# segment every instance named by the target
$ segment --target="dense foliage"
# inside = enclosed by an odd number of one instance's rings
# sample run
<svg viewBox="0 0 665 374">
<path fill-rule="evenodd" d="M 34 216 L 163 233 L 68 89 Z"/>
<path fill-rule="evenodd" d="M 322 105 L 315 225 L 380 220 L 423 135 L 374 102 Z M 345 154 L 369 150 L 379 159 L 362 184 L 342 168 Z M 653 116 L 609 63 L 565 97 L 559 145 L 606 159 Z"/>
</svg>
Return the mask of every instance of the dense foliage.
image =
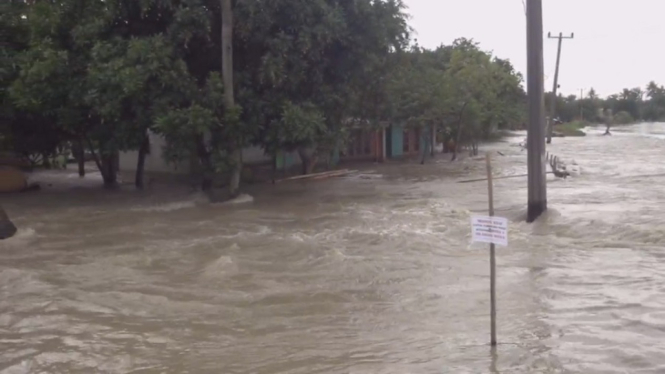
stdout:
<svg viewBox="0 0 665 374">
<path fill-rule="evenodd" d="M 665 87 L 652 81 L 644 88 L 623 89 L 620 93 L 611 95 L 606 98 L 600 98 L 592 88 L 584 97 L 578 97 L 574 95 L 564 97 L 558 96 L 556 102 L 556 114 L 563 122 L 569 122 L 578 119 L 582 119 L 590 122 L 614 124 L 626 124 L 638 121 L 655 122 L 665 122 Z"/>
<path fill-rule="evenodd" d="M 232 106 L 225 105 L 222 64 L 222 9 L 220 0 L 4 0 L 0 6 L 0 113 L 2 117 L 0 147 L 28 157 L 39 154 L 45 160 L 67 148 L 82 157 L 82 147 L 89 149 L 108 186 L 116 183 L 117 154 L 126 150 L 139 150 L 138 170 L 143 170 L 142 163 L 149 149 L 148 131 L 162 135 L 167 141 L 165 156 L 170 163 L 195 162 L 203 174 L 225 172 L 235 168 L 231 154 L 243 146 L 259 145 L 271 156 L 282 150 L 299 151 L 307 173 L 322 158 L 347 141 L 348 126 L 371 128 L 387 124 L 434 129 L 441 140 L 473 145 L 499 128 L 517 128 L 524 120 L 524 94 L 521 77 L 508 61 L 494 57 L 470 40 L 462 39 L 430 51 L 412 44 L 404 6 L 400 0 L 255 0 L 233 1 L 233 85 L 236 100 Z M 141 187 L 142 176 L 137 175 L 137 186 Z"/>
</svg>

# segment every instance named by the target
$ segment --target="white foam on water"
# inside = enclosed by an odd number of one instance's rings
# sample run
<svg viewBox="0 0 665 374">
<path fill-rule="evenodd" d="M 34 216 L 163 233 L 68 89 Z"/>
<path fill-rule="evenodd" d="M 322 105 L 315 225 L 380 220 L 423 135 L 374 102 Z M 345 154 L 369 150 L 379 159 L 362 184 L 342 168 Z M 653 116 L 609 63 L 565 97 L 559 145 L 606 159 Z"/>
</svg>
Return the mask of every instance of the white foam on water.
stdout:
<svg viewBox="0 0 665 374">
<path fill-rule="evenodd" d="M 15 235 L 13 239 L 20 240 L 34 239 L 37 235 L 36 231 L 32 228 L 28 227 L 29 228 L 19 228 L 16 235 Z"/>
<path fill-rule="evenodd" d="M 23 246 L 37 238 L 37 234 L 35 230 L 29 227 L 25 228 L 19 227 L 17 232 L 13 237 L 0 241 L 0 248 L 7 248 L 17 246 Z"/>
<path fill-rule="evenodd" d="M 30 360 L 26 359 L 14 365 L 7 367 L 1 371 L 0 370 L 0 374 L 26 374 L 31 373 L 33 369 L 33 365 L 31 364 Z"/>
<path fill-rule="evenodd" d="M 185 209 L 193 208 L 197 205 L 197 201 L 179 201 L 181 202 L 176 202 L 144 207 L 140 207 L 132 208 L 131 211 L 138 212 L 170 212 Z"/>
<path fill-rule="evenodd" d="M 209 201 L 208 197 L 202 192 L 198 192 L 191 195 L 188 199 L 184 200 L 167 203 L 158 204 L 146 206 L 138 206 L 131 209 L 131 211 L 138 212 L 169 212 L 193 208 L 199 205 L 205 204 Z"/>
<path fill-rule="evenodd" d="M 243 204 L 250 203 L 254 202 L 254 198 L 251 195 L 247 194 L 240 194 L 240 195 L 233 199 L 221 203 L 221 205 L 226 205 Z"/>
<path fill-rule="evenodd" d="M 212 278 L 235 274 L 239 271 L 238 264 L 234 260 L 232 253 L 240 250 L 240 246 L 236 243 L 233 243 L 232 245 L 223 250 L 224 254 L 220 256 L 209 264 L 204 267 L 202 274 L 203 278 Z"/>
<path fill-rule="evenodd" d="M 232 256 L 226 255 L 222 255 L 210 264 L 205 267 L 203 271 L 203 277 L 217 277 L 226 275 L 235 274 L 238 270 L 238 265 L 234 261 Z"/>
</svg>

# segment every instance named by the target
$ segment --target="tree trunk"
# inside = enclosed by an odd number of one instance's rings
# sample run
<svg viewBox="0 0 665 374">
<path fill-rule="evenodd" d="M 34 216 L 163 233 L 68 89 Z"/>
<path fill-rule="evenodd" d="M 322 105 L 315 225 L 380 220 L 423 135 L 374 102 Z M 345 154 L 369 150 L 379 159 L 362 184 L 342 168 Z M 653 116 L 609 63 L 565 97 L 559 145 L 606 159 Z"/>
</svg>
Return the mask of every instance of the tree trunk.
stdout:
<svg viewBox="0 0 665 374">
<path fill-rule="evenodd" d="M 72 149 L 78 165 L 78 173 L 81 178 L 85 177 L 85 148 L 82 140 L 79 139 L 74 145 Z"/>
<path fill-rule="evenodd" d="M 458 122 L 457 131 L 457 137 L 455 145 L 455 149 L 453 151 L 453 156 L 451 160 L 451 161 L 455 161 L 457 158 L 458 149 L 460 148 L 460 143 L 462 131 L 463 115 L 467 102 L 466 104 L 465 102 L 460 111 Z"/>
<path fill-rule="evenodd" d="M 146 155 L 150 153 L 150 145 L 149 138 L 147 133 L 145 133 L 138 153 L 137 167 L 135 177 L 135 185 L 137 189 L 144 189 L 145 186 L 144 181 L 144 177 L 145 161 Z"/>
<path fill-rule="evenodd" d="M 308 174 L 309 174 L 313 173 L 315 168 L 318 163 L 318 159 L 319 157 L 316 153 L 310 160 L 310 162 L 308 166 Z"/>
<path fill-rule="evenodd" d="M 0 240 L 4 239 L 8 239 L 16 234 L 17 230 L 16 226 L 12 223 L 2 206 L 0 206 Z"/>
<path fill-rule="evenodd" d="M 443 143 L 443 148 L 442 153 L 446 154 L 451 152 L 451 149 L 452 139 L 444 138 Z"/>
<path fill-rule="evenodd" d="M 423 140 L 422 145 L 423 143 L 423 148 L 421 154 L 421 159 L 420 164 L 423 165 L 425 164 L 425 161 L 428 153 L 431 153 L 431 149 L 427 149 L 432 146 L 431 145 L 431 141 L 430 137 L 431 135 L 431 131 L 427 131 L 426 134 L 427 134 Z"/>
<path fill-rule="evenodd" d="M 234 98 L 233 71 L 233 19 L 232 0 L 221 0 L 221 19 L 222 71 L 222 77 L 224 89 L 224 105 L 226 110 L 230 110 L 235 107 Z M 242 141 L 237 139 L 231 151 L 231 162 L 232 164 L 231 177 L 229 185 L 229 193 L 231 198 L 236 197 L 239 193 L 240 182 L 242 169 Z"/>
<path fill-rule="evenodd" d="M 381 141 L 379 140 L 381 135 L 381 131 L 379 130 L 375 130 L 371 133 L 374 137 L 374 162 L 378 163 L 382 161 L 383 150 L 381 146 Z M 330 162 L 327 162 L 326 169 L 330 164 Z M 330 157 L 327 158 L 330 159 Z M 328 153 L 331 154 L 333 153 Z"/>
<path fill-rule="evenodd" d="M 307 175 L 308 173 L 309 167 L 308 169 L 307 165 L 309 161 L 302 161 L 301 165 L 302 171 L 302 175 Z"/>
<path fill-rule="evenodd" d="M 271 180 L 272 184 L 275 184 L 276 182 L 277 164 L 277 153 L 273 153 L 272 156 L 272 171 Z"/>
<path fill-rule="evenodd" d="M 240 193 L 239 191 L 241 178 L 241 174 L 243 166 L 241 150 L 236 147 L 231 154 L 232 167 L 231 172 L 231 176 L 229 186 L 229 194 L 231 198 L 237 197 Z"/>
<path fill-rule="evenodd" d="M 436 127 L 434 126 L 431 127 L 430 142 L 430 156 L 433 157 L 435 156 L 436 140 L 436 134 L 437 136 Z"/>
<path fill-rule="evenodd" d="M 214 171 L 210 155 L 206 148 L 204 137 L 202 135 L 198 137 L 196 144 L 199 162 L 201 166 L 201 173 L 202 177 L 201 184 L 201 189 L 206 192 L 212 189 L 213 181 L 213 175 Z"/>
<path fill-rule="evenodd" d="M 118 161 L 117 156 L 118 156 L 117 152 L 113 152 L 112 154 L 108 155 L 97 154 L 93 145 L 89 138 L 85 137 L 94 160 L 102 176 L 103 180 L 104 186 L 108 188 L 113 187 L 117 185 L 117 165 Z"/>
<path fill-rule="evenodd" d="M 105 154 L 101 156 L 101 170 L 104 186 L 104 187 L 108 188 L 112 188 L 117 186 L 117 175 L 118 167 L 116 157 L 117 159 L 117 152 L 113 152 L 109 154 Z"/>
<path fill-rule="evenodd" d="M 301 158 L 302 170 L 302 174 L 305 175 L 312 173 L 317 163 L 318 159 L 314 152 L 304 147 L 299 147 L 298 150 L 299 157 Z"/>
<path fill-rule="evenodd" d="M 49 158 L 49 157 L 46 153 L 42 153 L 42 166 L 46 169 L 51 169 L 51 164 Z"/>
</svg>

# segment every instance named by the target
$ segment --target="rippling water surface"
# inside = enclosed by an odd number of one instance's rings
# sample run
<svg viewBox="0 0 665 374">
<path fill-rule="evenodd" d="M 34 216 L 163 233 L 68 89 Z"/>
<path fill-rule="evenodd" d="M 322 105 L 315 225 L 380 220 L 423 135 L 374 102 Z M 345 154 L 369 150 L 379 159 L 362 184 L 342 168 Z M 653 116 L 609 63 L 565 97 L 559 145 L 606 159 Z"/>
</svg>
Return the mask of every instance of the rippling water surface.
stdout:
<svg viewBox="0 0 665 374">
<path fill-rule="evenodd" d="M 483 160 L 468 159 L 454 164 L 441 159 L 424 166 L 413 163 L 381 165 L 366 173 L 345 179 L 255 187 L 253 204 L 212 206 L 180 190 L 145 193 L 86 190 L 3 196 L 2 203 L 21 228 L 18 237 L 0 243 L 0 373 L 290 373 L 665 373 L 665 178 L 665 124 L 646 124 L 616 130 L 610 138 L 592 130 L 586 138 L 556 139 L 550 150 L 567 162 L 574 175 L 568 180 L 551 180 L 548 186 L 550 211 L 537 224 L 522 223 L 527 178 L 500 179 L 495 182 L 497 213 L 511 219 L 509 248 L 498 250 L 498 316 L 499 348 L 493 353 L 489 348 L 489 267 L 486 246 L 470 245 L 469 216 L 486 210 L 486 183 L 460 184 L 456 181 L 483 177 Z M 484 147 L 505 154 L 494 158 L 497 176 L 525 173 L 526 153 L 513 146 L 521 137 Z"/>
</svg>

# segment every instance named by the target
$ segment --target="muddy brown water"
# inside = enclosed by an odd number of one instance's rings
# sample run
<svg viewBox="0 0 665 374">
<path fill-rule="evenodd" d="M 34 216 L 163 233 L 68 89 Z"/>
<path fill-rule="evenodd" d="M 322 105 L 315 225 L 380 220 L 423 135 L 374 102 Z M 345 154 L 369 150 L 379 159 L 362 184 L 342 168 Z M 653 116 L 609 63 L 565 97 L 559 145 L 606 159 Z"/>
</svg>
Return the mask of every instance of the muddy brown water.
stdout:
<svg viewBox="0 0 665 374">
<path fill-rule="evenodd" d="M 452 164 L 441 159 L 424 166 L 413 163 L 382 165 L 352 177 L 308 183 L 289 183 L 251 188 L 255 202 L 236 205 L 210 205 L 184 191 L 110 192 L 87 189 L 0 197 L 20 229 L 18 237 L 0 243 L 0 373 L 261 373 L 665 373 L 665 140 L 665 124 L 645 124 L 615 130 L 610 138 L 592 130 L 586 138 L 556 139 L 550 150 L 568 163 L 574 175 L 568 180 L 549 181 L 549 212 L 535 225 L 521 222 L 526 201 L 526 178 L 496 180 L 496 212 L 511 219 L 509 248 L 498 249 L 498 350 L 489 350 L 489 266 L 486 246 L 470 245 L 469 216 L 486 210 L 486 183 L 456 184 L 456 180 L 483 177 L 484 162 L 470 159 Z M 515 146 L 520 136 L 482 148 L 495 152 L 496 175 L 520 174 L 526 170 L 526 154 Z"/>
</svg>

